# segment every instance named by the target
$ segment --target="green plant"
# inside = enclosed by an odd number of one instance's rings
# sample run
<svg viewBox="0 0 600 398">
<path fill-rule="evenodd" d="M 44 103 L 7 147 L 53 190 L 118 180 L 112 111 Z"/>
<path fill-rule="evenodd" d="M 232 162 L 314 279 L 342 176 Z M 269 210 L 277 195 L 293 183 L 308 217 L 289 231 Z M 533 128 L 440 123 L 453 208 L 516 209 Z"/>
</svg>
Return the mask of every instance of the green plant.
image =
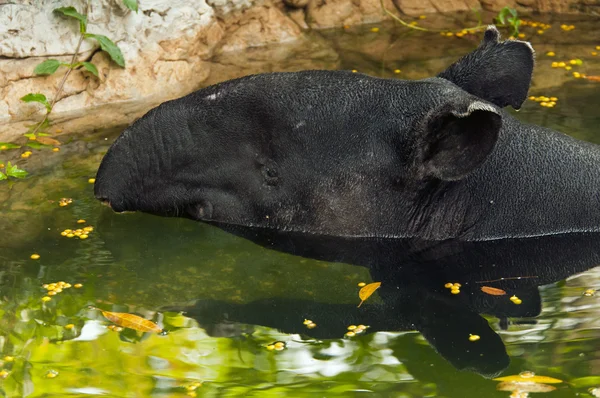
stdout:
<svg viewBox="0 0 600 398">
<path fill-rule="evenodd" d="M 52 101 L 48 100 L 45 95 L 38 93 L 30 93 L 20 99 L 25 102 L 36 102 L 41 104 L 45 107 L 46 111 L 45 115 L 42 121 L 30 127 L 28 132 L 24 135 L 34 141 L 39 136 L 49 135 L 45 130 L 50 126 L 49 117 L 57 100 L 62 92 L 65 83 L 71 71 L 79 68 L 83 68 L 97 77 L 99 76 L 97 68 L 93 63 L 85 61 L 80 62 L 76 62 L 81 44 L 84 39 L 95 39 L 100 45 L 101 50 L 107 53 L 114 62 L 121 67 L 125 67 L 125 60 L 118 46 L 105 35 L 87 33 L 87 14 L 81 14 L 73 7 L 62 7 L 54 10 L 54 12 L 70 18 L 76 19 L 79 23 L 80 37 L 77 46 L 70 63 L 61 62 L 55 59 L 48 59 L 37 65 L 33 72 L 37 75 L 50 75 L 54 73 L 63 65 L 67 70 L 57 89 Z M 137 1 L 125 1 L 126 6 L 137 12 Z"/>
<path fill-rule="evenodd" d="M 511 36 L 516 37 L 519 33 L 519 27 L 522 21 L 518 17 L 518 13 L 516 9 L 508 7 L 503 7 L 497 15 L 496 19 L 501 25 L 510 27 L 512 31 L 511 32 Z"/>
<path fill-rule="evenodd" d="M 11 162 L 8 162 L 5 167 L 3 163 L 0 164 L 0 170 L 4 170 L 4 172 L 0 171 L 0 180 L 6 180 L 10 177 L 14 178 L 21 179 L 25 178 L 28 174 L 25 170 L 19 169 L 16 165 L 12 165 Z"/>
</svg>

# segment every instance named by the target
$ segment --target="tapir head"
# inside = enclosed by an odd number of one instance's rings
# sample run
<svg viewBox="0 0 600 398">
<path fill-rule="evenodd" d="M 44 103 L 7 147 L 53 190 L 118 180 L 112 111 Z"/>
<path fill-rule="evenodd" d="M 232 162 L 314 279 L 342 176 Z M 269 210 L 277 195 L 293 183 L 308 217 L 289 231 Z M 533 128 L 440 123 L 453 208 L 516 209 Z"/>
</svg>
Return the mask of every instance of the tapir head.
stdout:
<svg viewBox="0 0 600 398">
<path fill-rule="evenodd" d="M 382 79 L 338 71 L 312 71 L 255 75 L 215 85 L 155 108 L 128 128 L 114 143 L 99 166 L 94 194 L 118 212 L 135 211 L 192 218 L 198 220 L 331 235 L 358 236 L 416 236 L 439 239 L 455 237 L 482 239 L 512 234 L 495 228 L 494 208 L 507 218 L 519 216 L 497 206 L 520 206 L 501 190 L 519 189 L 521 197 L 533 183 L 526 181 L 535 176 L 536 160 L 527 152 L 530 138 L 552 152 L 561 153 L 563 135 L 521 124 L 500 109 L 508 105 L 518 109 L 526 98 L 535 61 L 530 44 L 514 40 L 500 42 L 497 29 L 489 27 L 479 47 L 434 78 L 417 81 Z M 542 156 L 538 167 L 547 168 L 553 162 Z M 569 149 L 574 165 L 581 160 Z M 486 224 L 488 231 L 478 229 L 478 224 Z"/>
</svg>

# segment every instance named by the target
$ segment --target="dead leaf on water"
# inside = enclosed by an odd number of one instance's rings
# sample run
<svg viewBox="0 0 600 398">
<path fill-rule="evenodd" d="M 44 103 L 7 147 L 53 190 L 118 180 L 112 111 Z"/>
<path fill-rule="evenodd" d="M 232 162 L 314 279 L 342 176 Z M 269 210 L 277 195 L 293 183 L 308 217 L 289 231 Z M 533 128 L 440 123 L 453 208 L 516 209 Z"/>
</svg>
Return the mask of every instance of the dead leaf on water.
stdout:
<svg viewBox="0 0 600 398">
<path fill-rule="evenodd" d="M 359 297 L 361 301 L 358 306 L 359 308 L 362 304 L 366 300 L 381 286 L 381 282 L 374 282 L 369 284 L 368 284 L 360 289 L 359 293 Z"/>
<path fill-rule="evenodd" d="M 42 136 L 38 136 L 36 140 L 42 144 L 54 146 L 60 146 L 61 144 L 61 142 L 57 140 L 50 137 Z"/>
<path fill-rule="evenodd" d="M 600 82 L 600 76 L 586 76 L 587 79 L 591 81 L 598 82 Z"/>
<path fill-rule="evenodd" d="M 487 286 L 482 286 L 481 289 L 484 293 L 491 295 L 499 296 L 502 295 L 506 295 L 506 291 L 505 291 L 501 289 Z"/>
<path fill-rule="evenodd" d="M 144 332 L 148 332 L 163 333 L 163 331 L 158 325 L 153 322 L 139 316 L 133 314 L 104 311 L 100 310 L 103 316 L 115 324 L 119 326 L 132 329 L 137 331 Z"/>
</svg>

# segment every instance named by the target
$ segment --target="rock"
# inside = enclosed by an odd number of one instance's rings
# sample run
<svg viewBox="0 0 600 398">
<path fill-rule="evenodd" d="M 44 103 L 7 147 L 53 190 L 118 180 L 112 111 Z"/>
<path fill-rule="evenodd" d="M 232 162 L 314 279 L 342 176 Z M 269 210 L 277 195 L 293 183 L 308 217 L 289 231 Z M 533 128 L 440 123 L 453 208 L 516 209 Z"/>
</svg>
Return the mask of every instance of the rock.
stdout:
<svg viewBox="0 0 600 398">
<path fill-rule="evenodd" d="M 198 88 L 210 74 L 210 65 L 207 61 L 216 53 L 296 39 L 302 35 L 300 26 L 282 12 L 283 4 L 244 0 L 184 0 L 177 2 L 177 8 L 169 0 L 140 0 L 138 13 L 133 12 L 123 6 L 121 0 L 98 0 L 90 3 L 88 18 L 88 32 L 107 35 L 120 47 L 127 65 L 121 69 L 102 52 L 96 52 L 99 45 L 93 38 L 84 40 L 81 47 L 82 51 L 78 61 L 89 60 L 97 66 L 101 78 L 96 78 L 86 71 L 74 70 L 70 75 L 52 113 L 53 131 L 76 132 L 88 129 L 129 123 L 156 104 L 188 93 Z M 32 69 L 46 58 L 55 58 L 62 62 L 70 62 L 78 40 L 78 22 L 51 12 L 55 8 L 71 5 L 82 12 L 84 2 L 80 0 L 53 0 L 31 4 L 11 4 L 0 6 L 0 141 L 12 141 L 28 131 L 26 126 L 42 119 L 45 111 L 43 106 L 35 103 L 24 104 L 19 98 L 31 92 L 40 92 L 51 100 L 59 83 L 67 69 L 63 66 L 52 76 L 35 76 Z M 106 111 L 113 115 L 107 118 Z"/>
</svg>

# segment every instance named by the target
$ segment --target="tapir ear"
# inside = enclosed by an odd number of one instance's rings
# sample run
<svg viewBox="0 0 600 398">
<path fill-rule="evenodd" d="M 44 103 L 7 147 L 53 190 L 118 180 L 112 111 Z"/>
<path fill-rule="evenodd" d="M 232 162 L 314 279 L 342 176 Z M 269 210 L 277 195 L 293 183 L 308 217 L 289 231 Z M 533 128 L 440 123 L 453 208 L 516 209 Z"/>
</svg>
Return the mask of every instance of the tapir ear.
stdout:
<svg viewBox="0 0 600 398">
<path fill-rule="evenodd" d="M 467 92 L 501 107 L 509 105 L 518 110 L 527 97 L 527 93 L 530 86 L 534 63 L 534 50 L 528 42 L 514 40 L 500 41 L 500 34 L 494 26 L 488 26 L 483 39 L 478 48 L 456 62 L 437 76 L 452 82 Z"/>
<path fill-rule="evenodd" d="M 424 121 L 421 139 L 417 146 L 416 163 L 420 177 L 429 176 L 448 181 L 458 180 L 463 178 L 483 163 L 494 147 L 497 140 L 502 123 L 501 116 L 493 106 L 479 101 L 466 101 L 462 104 L 448 103 L 430 112 Z"/>
</svg>

